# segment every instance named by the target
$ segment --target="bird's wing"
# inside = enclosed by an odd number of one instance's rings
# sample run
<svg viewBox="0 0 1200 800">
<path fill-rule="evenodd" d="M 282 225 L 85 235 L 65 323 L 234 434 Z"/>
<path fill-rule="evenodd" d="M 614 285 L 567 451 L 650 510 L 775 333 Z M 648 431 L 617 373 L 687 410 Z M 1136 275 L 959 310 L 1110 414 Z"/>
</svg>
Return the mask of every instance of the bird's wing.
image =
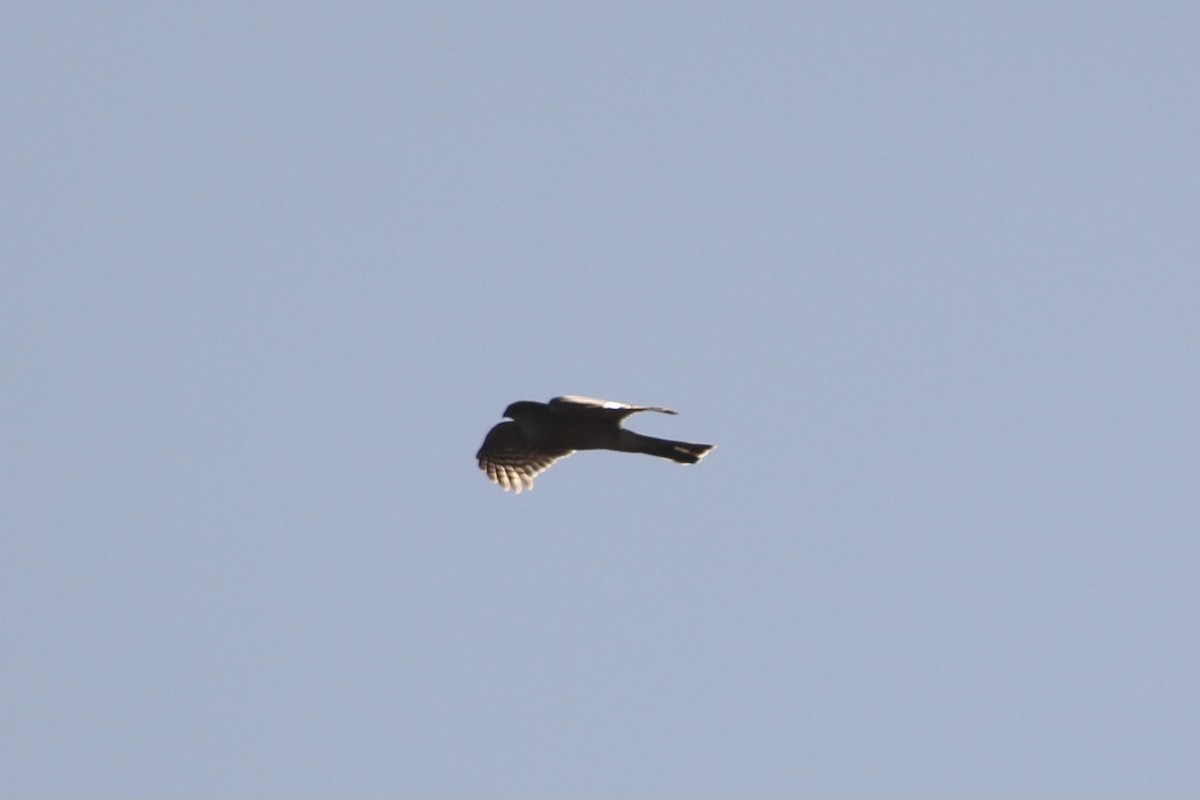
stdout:
<svg viewBox="0 0 1200 800">
<path fill-rule="evenodd" d="M 566 413 L 613 413 L 619 418 L 623 418 L 635 412 L 652 411 L 673 415 L 678 413 L 668 408 L 636 405 L 581 396 L 568 395 L 553 398 L 548 402 L 553 410 Z"/>
<path fill-rule="evenodd" d="M 526 440 L 516 422 L 502 422 L 493 427 L 486 437 L 477 455 L 479 466 L 491 481 L 499 485 L 506 491 L 511 490 L 518 494 L 524 489 L 532 489 L 535 477 L 558 460 L 572 454 L 573 450 L 548 450 L 536 446 Z"/>
</svg>

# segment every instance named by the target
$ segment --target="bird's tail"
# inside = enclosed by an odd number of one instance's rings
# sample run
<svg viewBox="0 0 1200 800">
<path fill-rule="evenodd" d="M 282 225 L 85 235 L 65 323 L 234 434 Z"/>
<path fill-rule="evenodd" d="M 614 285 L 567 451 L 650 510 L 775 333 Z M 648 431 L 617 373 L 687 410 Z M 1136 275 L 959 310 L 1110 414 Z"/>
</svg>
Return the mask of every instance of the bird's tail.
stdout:
<svg viewBox="0 0 1200 800">
<path fill-rule="evenodd" d="M 669 440 L 646 436 L 623 430 L 622 434 L 632 434 L 622 443 L 627 446 L 622 448 L 627 450 L 669 459 L 682 464 L 694 464 L 698 462 L 713 449 L 716 445 L 693 443 Z"/>
</svg>

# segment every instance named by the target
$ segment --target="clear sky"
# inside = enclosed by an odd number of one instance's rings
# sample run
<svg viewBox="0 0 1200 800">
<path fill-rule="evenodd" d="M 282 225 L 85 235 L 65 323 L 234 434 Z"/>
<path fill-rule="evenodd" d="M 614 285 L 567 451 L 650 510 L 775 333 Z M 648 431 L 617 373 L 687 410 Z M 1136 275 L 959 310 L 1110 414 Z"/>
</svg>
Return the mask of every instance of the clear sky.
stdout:
<svg viewBox="0 0 1200 800">
<path fill-rule="evenodd" d="M 5 3 L 0 10 L 0 334 L 0 653 L 0 795 L 4 798 L 1193 798 L 1200 794 L 1200 331 L 1197 8 L 1194 2 L 438 2 Z M 719 446 L 696 468 L 612 452 L 573 455 L 517 498 L 486 482 L 474 451 L 508 402 L 572 393 L 678 408 L 680 416 L 640 415 L 631 428 Z"/>
</svg>

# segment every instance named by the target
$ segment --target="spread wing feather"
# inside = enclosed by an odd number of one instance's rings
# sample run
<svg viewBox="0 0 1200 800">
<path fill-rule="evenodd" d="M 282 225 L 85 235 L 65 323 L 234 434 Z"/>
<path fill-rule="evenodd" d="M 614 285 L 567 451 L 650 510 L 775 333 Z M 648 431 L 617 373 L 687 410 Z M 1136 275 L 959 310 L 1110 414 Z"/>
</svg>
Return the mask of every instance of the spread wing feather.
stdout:
<svg viewBox="0 0 1200 800">
<path fill-rule="evenodd" d="M 502 422 L 493 427 L 486 437 L 477 455 L 479 466 L 491 481 L 499 485 L 505 490 L 518 494 L 525 489 L 532 489 L 535 477 L 560 459 L 572 454 L 574 450 L 547 450 L 536 446 L 526 440 L 516 422 Z"/>
</svg>

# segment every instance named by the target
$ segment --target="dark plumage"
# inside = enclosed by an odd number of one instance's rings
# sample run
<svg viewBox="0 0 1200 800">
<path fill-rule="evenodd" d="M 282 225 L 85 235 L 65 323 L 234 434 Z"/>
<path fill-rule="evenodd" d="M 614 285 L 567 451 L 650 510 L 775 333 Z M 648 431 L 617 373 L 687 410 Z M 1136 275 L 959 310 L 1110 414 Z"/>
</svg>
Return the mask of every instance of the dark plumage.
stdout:
<svg viewBox="0 0 1200 800">
<path fill-rule="evenodd" d="M 651 411 L 674 415 L 675 411 L 666 408 L 634 405 L 578 396 L 562 396 L 545 403 L 518 400 L 507 407 L 503 415 L 511 420 L 497 424 L 487 435 L 477 455 L 479 465 L 491 481 L 516 493 L 533 488 L 534 478 L 558 460 L 578 450 L 603 449 L 652 455 L 684 464 L 695 464 L 715 446 L 648 437 L 620 427 L 625 418 L 636 412 Z"/>
</svg>

